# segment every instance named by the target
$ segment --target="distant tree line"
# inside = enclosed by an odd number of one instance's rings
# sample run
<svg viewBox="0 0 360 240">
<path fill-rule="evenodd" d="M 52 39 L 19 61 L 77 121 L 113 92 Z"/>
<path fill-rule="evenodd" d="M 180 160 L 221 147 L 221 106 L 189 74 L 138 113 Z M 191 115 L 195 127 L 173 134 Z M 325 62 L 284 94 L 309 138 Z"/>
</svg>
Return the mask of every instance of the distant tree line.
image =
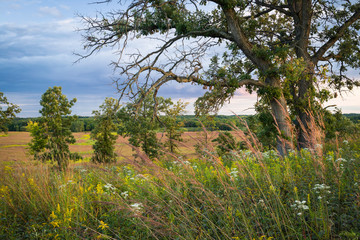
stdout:
<svg viewBox="0 0 360 240">
<path fill-rule="evenodd" d="M 245 119 L 249 125 L 256 125 L 258 121 L 265 121 L 265 118 L 272 116 L 248 115 L 237 116 L 231 115 L 232 116 L 222 115 L 218 115 L 213 117 L 214 124 L 208 130 L 232 131 L 232 126 L 241 127 L 239 117 Z M 96 127 L 96 122 L 94 117 L 84 116 L 79 116 L 77 120 L 72 123 L 70 128 L 72 132 L 78 132 L 91 131 Z M 177 122 L 183 123 L 182 128 L 186 131 L 202 131 L 201 120 L 194 115 L 181 115 L 176 118 Z M 8 130 L 11 131 L 26 131 L 26 127 L 29 121 L 37 121 L 38 118 L 15 118 L 7 124 Z M 351 123 L 356 124 L 360 122 L 360 114 L 353 113 L 349 114 L 344 114 L 337 112 L 333 114 L 337 119 L 341 118 L 341 119 L 345 118 L 351 121 Z"/>
<path fill-rule="evenodd" d="M 95 121 L 94 117 L 85 117 L 79 116 L 76 120 L 71 123 L 70 131 L 74 132 L 78 132 L 91 131 L 95 128 Z M 26 131 L 26 127 L 30 121 L 38 121 L 39 118 L 14 118 L 7 126 L 9 131 Z"/>
<path fill-rule="evenodd" d="M 79 116 L 77 120 L 72 123 L 70 128 L 72 132 L 77 132 L 92 131 L 96 125 L 95 117 Z M 238 120 L 238 116 L 227 116 L 219 115 L 214 117 L 214 126 L 208 130 L 213 130 L 230 131 L 233 124 L 237 124 Z M 195 115 L 183 115 L 177 117 L 176 120 L 178 122 L 182 122 L 183 124 L 182 128 L 187 131 L 202 131 L 202 127 L 201 122 Z M 9 131 L 26 131 L 26 127 L 29 121 L 33 121 L 33 122 L 38 120 L 38 118 L 14 118 L 11 122 L 7 124 Z M 247 118 L 249 116 L 241 116 Z"/>
</svg>

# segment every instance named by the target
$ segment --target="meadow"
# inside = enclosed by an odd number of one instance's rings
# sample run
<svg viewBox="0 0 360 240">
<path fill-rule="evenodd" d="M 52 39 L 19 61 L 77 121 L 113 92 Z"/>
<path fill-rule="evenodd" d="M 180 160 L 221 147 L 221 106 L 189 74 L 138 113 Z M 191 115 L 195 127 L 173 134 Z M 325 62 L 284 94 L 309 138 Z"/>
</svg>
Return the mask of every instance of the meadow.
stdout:
<svg viewBox="0 0 360 240">
<path fill-rule="evenodd" d="M 300 151 L 294 151 L 284 158 L 278 156 L 275 151 L 263 151 L 254 145 L 250 150 L 232 151 L 222 157 L 217 156 L 216 152 L 210 141 L 205 146 L 203 133 L 184 133 L 179 155 L 165 153 L 159 160 L 151 161 L 144 154 L 134 160 L 132 150 L 125 139 L 119 137 L 116 144 L 116 151 L 119 156 L 117 163 L 103 165 L 91 163 L 89 159 L 92 153 L 90 133 L 74 133 L 78 143 L 71 145 L 71 151 L 80 153 L 85 160 L 71 163 L 68 169 L 63 172 L 56 171 L 51 164 L 33 161 L 27 151 L 26 146 L 30 139 L 29 134 L 25 132 L 9 132 L 8 135 L 0 137 L 0 239 L 249 239 L 253 240 L 286 239 L 360 239 L 360 140 L 356 137 L 349 139 L 336 138 L 324 146 L 318 145 L 316 150 L 304 149 Z M 195 151 L 194 143 L 202 143 L 202 152 Z M 210 140 L 218 135 L 215 132 L 210 134 Z"/>
</svg>

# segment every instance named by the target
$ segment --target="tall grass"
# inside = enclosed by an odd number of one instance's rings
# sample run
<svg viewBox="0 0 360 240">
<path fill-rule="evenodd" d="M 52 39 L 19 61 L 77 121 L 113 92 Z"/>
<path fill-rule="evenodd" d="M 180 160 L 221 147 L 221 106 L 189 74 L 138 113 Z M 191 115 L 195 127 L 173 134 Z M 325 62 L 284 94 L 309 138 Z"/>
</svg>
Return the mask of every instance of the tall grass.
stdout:
<svg viewBox="0 0 360 240">
<path fill-rule="evenodd" d="M 172 158 L 172 160 L 151 161 L 144 155 L 141 159 L 110 165 L 96 165 L 88 163 L 74 164 L 65 172 L 52 171 L 49 166 L 35 163 L 29 166 L 0 166 L 0 239 L 193 239 L 353 239 L 358 239 L 360 235 L 360 185 L 360 142 L 339 142 L 337 148 L 328 147 L 327 153 L 319 156 L 306 149 L 299 152 L 294 151 L 284 158 L 280 158 L 275 151 L 234 151 L 223 159 L 208 151 L 205 157 L 193 159 Z"/>
</svg>

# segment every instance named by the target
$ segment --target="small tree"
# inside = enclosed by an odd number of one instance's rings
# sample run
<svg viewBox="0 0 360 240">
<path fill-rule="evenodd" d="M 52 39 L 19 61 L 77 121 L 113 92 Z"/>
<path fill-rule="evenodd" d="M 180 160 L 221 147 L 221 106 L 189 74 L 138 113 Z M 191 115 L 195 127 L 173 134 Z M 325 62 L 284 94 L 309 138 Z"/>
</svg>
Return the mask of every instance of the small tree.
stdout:
<svg viewBox="0 0 360 240">
<path fill-rule="evenodd" d="M 159 97 L 158 96 L 155 100 L 149 95 L 141 102 L 136 101 L 128 104 L 124 107 L 120 109 L 118 116 L 122 123 L 119 129 L 120 134 L 125 137 L 129 137 L 129 143 L 136 147 L 140 147 L 146 154 L 148 156 L 153 159 L 158 157 L 160 153 L 159 149 L 161 145 L 159 141 L 156 136 L 157 131 L 160 127 L 158 119 L 157 119 L 160 114 L 166 107 L 170 100 Z M 154 107 L 156 99 L 156 107 Z"/>
<path fill-rule="evenodd" d="M 117 127 L 114 121 L 117 112 L 120 106 L 116 99 L 110 98 L 106 98 L 104 102 L 100 107 L 100 110 L 92 111 L 95 116 L 96 125 L 91 134 L 91 137 L 95 140 L 95 144 L 93 146 L 94 152 L 94 156 L 92 157 L 92 161 L 100 163 L 105 163 L 116 162 L 116 154 L 114 151 L 114 145 L 116 141 L 117 137 L 116 130 L 117 132 Z"/>
<path fill-rule="evenodd" d="M 171 153 L 175 153 L 177 148 L 177 141 L 182 141 L 181 134 L 182 133 L 180 129 L 184 124 L 185 123 L 177 121 L 177 117 L 183 113 L 188 103 L 185 103 L 181 101 L 179 101 L 175 104 L 170 100 L 169 104 L 164 110 L 165 115 L 162 118 L 162 120 L 163 124 L 164 122 L 166 135 L 168 139 L 165 145 L 169 150 Z"/>
<path fill-rule="evenodd" d="M 73 106 L 76 101 L 75 97 L 69 102 L 66 96 L 62 94 L 61 87 L 56 87 L 57 86 L 48 89 L 42 96 L 40 104 L 43 108 L 39 111 L 42 115 L 39 120 L 39 123 L 29 123 L 28 128 L 33 138 L 29 144 L 30 150 L 36 159 L 39 159 L 44 161 L 49 160 L 53 162 L 57 162 L 59 170 L 65 170 L 68 165 L 70 159 L 75 160 L 81 158 L 78 154 L 71 153 L 68 144 L 75 143 L 75 139 L 70 130 L 71 124 L 76 118 L 76 116 L 70 116 L 71 112 L 70 108 Z"/>
<path fill-rule="evenodd" d="M 218 144 L 216 147 L 218 155 L 221 156 L 227 155 L 230 152 L 235 150 L 239 150 L 241 148 L 240 143 L 241 142 L 237 142 L 233 135 L 229 132 L 220 132 L 218 137 L 211 142 L 217 142 Z"/>
<path fill-rule="evenodd" d="M 7 124 L 14 118 L 16 113 L 20 113 L 21 109 L 18 106 L 8 102 L 7 98 L 6 98 L 2 92 L 0 92 L 0 133 L 3 132 L 6 134 L 8 130 Z M 6 107 L 7 108 L 3 110 L 3 107 L 1 107 L 5 105 Z"/>
</svg>

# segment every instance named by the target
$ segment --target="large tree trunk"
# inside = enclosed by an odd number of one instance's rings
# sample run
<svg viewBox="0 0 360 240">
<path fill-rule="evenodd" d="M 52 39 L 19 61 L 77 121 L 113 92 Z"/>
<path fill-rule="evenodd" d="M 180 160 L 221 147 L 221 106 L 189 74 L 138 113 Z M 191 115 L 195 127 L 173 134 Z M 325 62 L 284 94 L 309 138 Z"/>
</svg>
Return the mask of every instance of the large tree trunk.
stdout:
<svg viewBox="0 0 360 240">
<path fill-rule="evenodd" d="M 287 103 L 282 93 L 281 95 L 278 99 L 274 98 L 270 103 L 272 113 L 277 127 L 279 132 L 277 138 L 277 150 L 281 156 L 284 156 L 289 150 L 293 148 L 292 139 L 292 129 L 287 108 Z"/>
<path fill-rule="evenodd" d="M 299 92 L 298 101 L 296 109 L 296 113 L 298 117 L 298 148 L 307 148 L 314 149 L 316 144 L 318 144 L 321 138 L 319 128 L 316 123 L 316 118 L 318 117 L 314 111 L 315 100 L 314 91 L 314 66 L 311 61 L 307 61 L 307 67 L 305 72 L 302 78 L 299 82 Z"/>
<path fill-rule="evenodd" d="M 298 126 L 298 148 L 314 148 L 315 131 L 313 131 L 315 127 L 313 119 L 314 115 L 313 111 L 314 97 L 314 70 L 315 66 L 311 59 L 310 55 L 308 51 L 310 31 L 311 29 L 311 23 L 313 14 L 312 7 L 312 0 L 290 0 L 289 3 L 295 25 L 295 51 L 298 59 L 303 59 L 306 64 L 306 68 L 298 82 L 298 96 L 293 96 L 295 101 L 295 112 L 299 123 Z"/>
</svg>

